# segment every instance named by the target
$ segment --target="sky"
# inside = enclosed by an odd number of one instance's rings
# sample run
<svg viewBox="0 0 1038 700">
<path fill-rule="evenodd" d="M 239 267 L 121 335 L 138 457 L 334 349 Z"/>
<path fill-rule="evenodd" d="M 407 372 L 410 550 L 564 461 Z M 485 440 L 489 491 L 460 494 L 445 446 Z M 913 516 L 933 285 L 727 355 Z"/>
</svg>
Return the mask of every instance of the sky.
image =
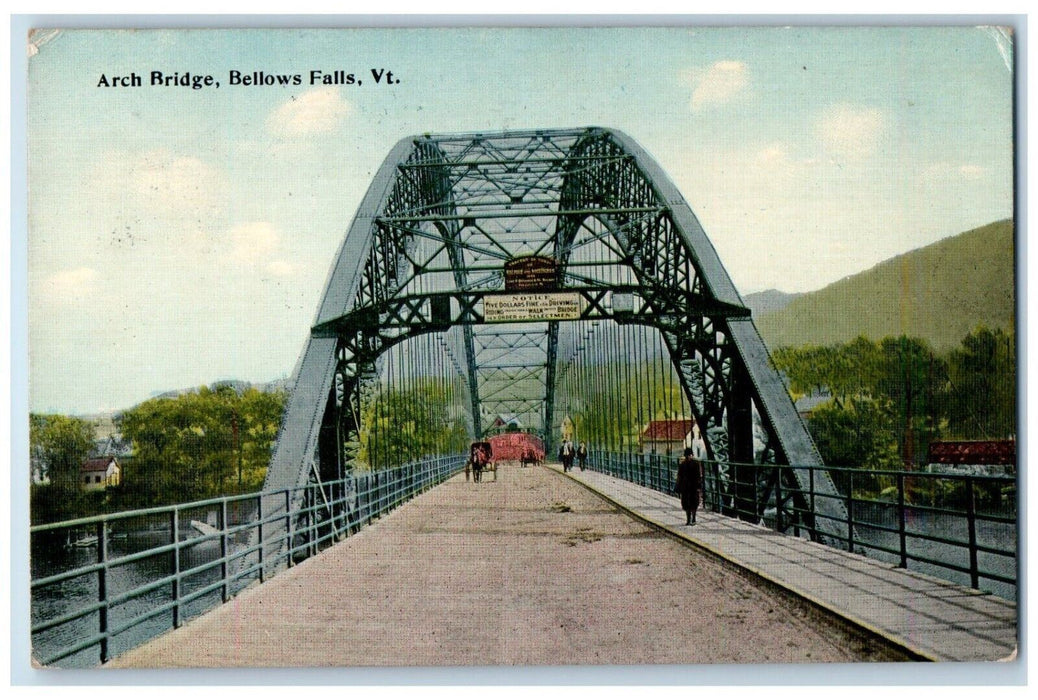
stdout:
<svg viewBox="0 0 1038 700">
<path fill-rule="evenodd" d="M 1013 215 L 1013 83 L 1011 38 L 986 28 L 568 28 L 545 29 L 235 30 L 44 31 L 31 37 L 28 83 L 28 290 L 31 411 L 84 414 L 126 408 L 157 392 L 231 378 L 263 382 L 290 375 L 308 334 L 334 255 L 374 172 L 399 138 L 414 134 L 597 125 L 625 130 L 660 162 L 696 214 L 740 293 L 814 290 L 911 249 Z M 150 86 L 151 71 L 211 76 L 221 87 Z M 230 72 L 301 75 L 301 85 L 230 85 Z M 310 85 L 313 71 L 355 73 L 362 85 Z M 106 87 L 98 83 L 136 74 L 141 87 Z M 392 71 L 396 84 L 375 83 L 371 69 Z"/>
</svg>

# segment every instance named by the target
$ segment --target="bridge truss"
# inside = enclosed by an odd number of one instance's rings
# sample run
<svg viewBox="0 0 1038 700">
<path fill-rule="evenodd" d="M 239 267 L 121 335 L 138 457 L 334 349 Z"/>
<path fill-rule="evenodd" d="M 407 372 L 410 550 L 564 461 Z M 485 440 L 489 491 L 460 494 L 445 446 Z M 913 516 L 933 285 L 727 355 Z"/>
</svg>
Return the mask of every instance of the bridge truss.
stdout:
<svg viewBox="0 0 1038 700">
<path fill-rule="evenodd" d="M 398 142 L 374 177 L 337 255 L 312 330 L 295 371 L 293 386 L 265 489 L 291 488 L 339 479 L 356 468 L 378 468 L 379 425 L 389 425 L 393 405 L 414 408 L 426 395 L 418 384 L 436 386 L 438 419 L 450 423 L 440 441 L 411 448 L 422 451 L 459 449 L 458 444 L 511 426 L 539 434 L 550 449 L 580 406 L 573 379 L 579 367 L 620 389 L 642 391 L 644 386 L 629 379 L 650 363 L 680 388 L 676 409 L 640 405 L 615 422 L 618 448 L 636 450 L 635 437 L 645 419 L 688 416 L 701 428 L 708 458 L 732 465 L 755 465 L 752 478 L 738 478 L 742 466 L 732 466 L 733 499 L 760 504 L 759 489 L 792 495 L 809 486 L 835 496 L 814 504 L 814 531 L 845 534 L 846 511 L 825 471 L 811 477 L 806 469 L 768 470 L 767 465 L 821 466 L 821 459 L 768 356 L 749 314 L 705 233 L 680 193 L 651 157 L 629 137 L 615 130 L 589 128 L 413 137 Z M 506 289 L 505 265 L 528 256 L 555 261 L 557 272 L 551 290 L 578 300 L 576 315 L 560 320 L 533 318 L 488 321 L 488 304 L 515 291 Z M 812 512 L 806 503 L 790 511 Z"/>
</svg>

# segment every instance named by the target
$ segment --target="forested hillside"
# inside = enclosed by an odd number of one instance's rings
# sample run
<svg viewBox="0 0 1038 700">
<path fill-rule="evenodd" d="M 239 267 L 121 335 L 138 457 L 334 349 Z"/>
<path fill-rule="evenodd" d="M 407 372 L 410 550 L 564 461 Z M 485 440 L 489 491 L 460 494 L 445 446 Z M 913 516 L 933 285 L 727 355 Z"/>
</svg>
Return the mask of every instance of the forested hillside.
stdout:
<svg viewBox="0 0 1038 700">
<path fill-rule="evenodd" d="M 769 349 L 785 346 L 822 345 L 850 341 L 860 335 L 876 340 L 887 337 L 908 336 L 926 339 L 935 350 L 948 350 L 958 346 L 967 335 L 979 326 L 995 329 L 1014 330 L 1015 291 L 1013 221 L 1004 220 L 952 237 L 888 260 L 869 270 L 839 281 L 820 290 L 797 297 L 781 310 L 755 315 L 755 322 Z"/>
</svg>

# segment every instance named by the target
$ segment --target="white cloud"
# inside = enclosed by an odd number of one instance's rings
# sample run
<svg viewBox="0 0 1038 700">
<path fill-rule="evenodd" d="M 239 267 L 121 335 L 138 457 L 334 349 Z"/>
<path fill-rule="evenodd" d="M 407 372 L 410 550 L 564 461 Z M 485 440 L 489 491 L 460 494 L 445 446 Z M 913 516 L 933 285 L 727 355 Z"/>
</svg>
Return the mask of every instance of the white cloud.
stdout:
<svg viewBox="0 0 1038 700">
<path fill-rule="evenodd" d="M 63 270 L 53 273 L 44 279 L 42 285 L 45 296 L 52 302 L 68 302 L 73 303 L 81 301 L 96 294 L 97 286 L 100 275 L 95 269 L 83 266 L 72 269 Z"/>
<path fill-rule="evenodd" d="M 280 277 L 290 276 L 295 270 L 295 266 L 284 260 L 279 259 L 271 262 L 265 267 L 270 274 Z"/>
<path fill-rule="evenodd" d="M 226 241 L 229 246 L 226 253 L 231 261 L 247 266 L 254 270 L 262 270 L 272 277 L 288 277 L 295 273 L 297 266 L 284 258 L 284 248 L 278 228 L 274 224 L 264 221 L 243 223 L 233 227 L 226 233 Z"/>
<path fill-rule="evenodd" d="M 76 188 L 74 201 L 54 216 L 56 225 L 66 229 L 65 237 L 69 239 L 60 249 L 81 254 L 97 254 L 96 241 L 105 242 L 105 254 L 122 254 L 130 251 L 132 245 L 139 254 L 142 246 L 172 246 L 179 251 L 183 232 L 217 224 L 230 198 L 230 184 L 225 172 L 200 158 L 166 149 L 154 149 L 141 152 L 113 150 L 104 153 L 70 185 Z M 68 222 L 75 221 L 75 231 L 68 229 Z M 63 263 L 56 261 L 55 269 Z"/>
<path fill-rule="evenodd" d="M 342 97 L 339 88 L 329 87 L 316 89 L 294 96 L 275 110 L 268 120 L 268 128 L 276 135 L 289 137 L 310 135 L 330 132 L 336 129 L 342 121 L 351 111 L 351 105 Z"/>
<path fill-rule="evenodd" d="M 866 158 L 876 151 L 885 122 L 883 112 L 874 108 L 861 108 L 841 103 L 830 108 L 821 116 L 817 124 L 817 135 L 833 158 L 857 160 Z"/>
<path fill-rule="evenodd" d="M 759 165 L 764 166 L 779 165 L 784 167 L 789 161 L 788 150 L 784 144 L 778 143 L 773 143 L 757 151 L 754 158 L 754 162 Z"/>
<path fill-rule="evenodd" d="M 933 163 L 921 171 L 918 177 L 922 181 L 927 183 L 942 184 L 952 181 L 976 180 L 986 177 L 989 169 L 976 164 L 942 161 Z"/>
<path fill-rule="evenodd" d="M 216 195 L 223 187 L 223 179 L 215 169 L 197 157 L 177 155 L 167 150 L 156 150 L 143 153 L 131 162 L 125 176 L 129 183 L 132 192 L 136 193 L 150 207 L 156 207 L 167 210 L 184 211 L 190 209 L 210 210 L 216 207 Z M 124 188 L 120 191 L 124 197 L 128 190 Z"/>
<path fill-rule="evenodd" d="M 897 168 L 877 167 L 876 161 L 819 157 L 795 139 L 753 141 L 748 138 L 740 142 L 703 142 L 688 150 L 674 149 L 661 158 L 695 213 L 740 292 L 745 293 L 773 287 L 786 291 L 814 290 L 908 250 L 1012 213 L 1011 180 L 993 189 L 999 171 L 968 155 L 921 164 L 907 156 Z M 878 142 L 883 144 L 883 115 L 879 115 Z"/>
<path fill-rule="evenodd" d="M 727 60 L 716 62 L 706 69 L 693 70 L 688 75 L 693 85 L 691 104 L 693 111 L 698 111 L 708 106 L 725 103 L 733 99 L 747 88 L 749 84 L 749 73 L 745 63 L 738 61 Z"/>
<path fill-rule="evenodd" d="M 261 221 L 241 224 L 234 227 L 229 231 L 228 238 L 232 246 L 230 253 L 231 258 L 240 262 L 251 263 L 260 263 L 277 251 L 279 244 L 279 236 L 274 225 L 268 222 Z"/>
<path fill-rule="evenodd" d="M 795 158 L 790 152 L 789 146 L 783 142 L 773 142 L 745 156 L 749 167 L 768 176 L 792 176 L 803 172 L 805 168 L 815 165 L 814 161 Z"/>
</svg>

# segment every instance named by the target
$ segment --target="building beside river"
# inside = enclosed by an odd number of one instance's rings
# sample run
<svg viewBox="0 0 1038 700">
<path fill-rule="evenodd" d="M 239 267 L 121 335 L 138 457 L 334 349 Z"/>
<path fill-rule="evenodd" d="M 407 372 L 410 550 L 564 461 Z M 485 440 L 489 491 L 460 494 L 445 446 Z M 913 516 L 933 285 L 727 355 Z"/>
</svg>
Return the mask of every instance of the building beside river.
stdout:
<svg viewBox="0 0 1038 700">
<path fill-rule="evenodd" d="M 119 485 L 121 478 L 121 469 L 117 459 L 113 456 L 108 456 L 88 459 L 84 461 L 80 468 L 79 478 L 80 490 L 85 491 L 94 491 L 103 490 L 109 487 Z"/>
</svg>

